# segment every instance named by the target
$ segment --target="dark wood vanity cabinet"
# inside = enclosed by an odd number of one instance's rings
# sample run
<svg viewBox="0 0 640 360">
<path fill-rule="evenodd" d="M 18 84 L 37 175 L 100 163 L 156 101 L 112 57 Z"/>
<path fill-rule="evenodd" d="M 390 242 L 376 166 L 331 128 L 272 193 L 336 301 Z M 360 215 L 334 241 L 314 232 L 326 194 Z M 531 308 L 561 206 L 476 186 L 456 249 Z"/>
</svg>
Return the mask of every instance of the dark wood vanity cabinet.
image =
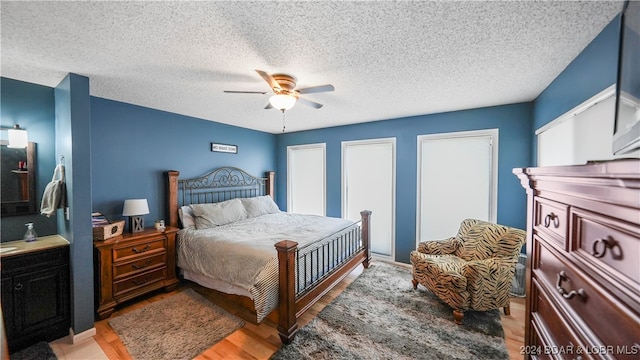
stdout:
<svg viewBox="0 0 640 360">
<path fill-rule="evenodd" d="M 41 341 L 51 341 L 68 335 L 70 324 L 69 257 L 69 246 L 57 247 L 8 256 L 4 255 L 1 260 L 1 293 L 2 311 L 9 349 L 12 353 Z"/>
</svg>

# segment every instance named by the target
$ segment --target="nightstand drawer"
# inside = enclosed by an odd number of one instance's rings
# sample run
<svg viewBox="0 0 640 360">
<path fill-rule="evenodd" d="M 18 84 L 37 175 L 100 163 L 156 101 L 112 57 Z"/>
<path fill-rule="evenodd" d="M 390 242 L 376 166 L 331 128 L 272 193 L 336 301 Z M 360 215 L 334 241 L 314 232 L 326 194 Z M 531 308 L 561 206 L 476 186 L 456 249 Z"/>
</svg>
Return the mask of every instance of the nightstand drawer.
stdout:
<svg viewBox="0 0 640 360">
<path fill-rule="evenodd" d="M 136 258 L 132 260 L 124 262 L 120 262 L 114 265 L 114 280 L 118 280 L 122 278 L 134 275 L 134 274 L 147 271 L 153 268 L 166 265 L 166 252 L 162 252 L 154 255 L 141 258 Z"/>
<path fill-rule="evenodd" d="M 133 244 L 126 246 L 114 249 L 114 255 L 113 262 L 122 261 L 133 256 L 138 257 L 145 256 L 152 252 L 159 250 L 157 249 L 164 250 L 165 248 L 165 238 L 163 237 L 161 238 L 157 238 L 144 242 L 137 242 Z"/>
<path fill-rule="evenodd" d="M 163 280 L 166 276 L 166 267 L 161 268 L 157 269 L 150 272 L 147 272 L 115 282 L 114 283 L 114 296 L 119 297 L 128 292 L 137 290 L 148 286 L 152 284 Z"/>
</svg>

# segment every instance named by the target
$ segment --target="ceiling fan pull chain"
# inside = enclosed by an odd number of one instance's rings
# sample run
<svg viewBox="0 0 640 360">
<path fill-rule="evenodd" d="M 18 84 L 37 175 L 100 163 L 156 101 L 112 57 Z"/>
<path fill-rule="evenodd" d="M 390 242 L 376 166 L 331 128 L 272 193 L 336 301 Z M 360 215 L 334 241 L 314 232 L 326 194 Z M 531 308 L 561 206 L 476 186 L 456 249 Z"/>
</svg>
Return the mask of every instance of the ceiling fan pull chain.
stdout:
<svg viewBox="0 0 640 360">
<path fill-rule="evenodd" d="M 282 132 L 284 133 L 286 129 L 285 126 L 285 111 L 283 108 L 282 112 L 282 116 L 283 128 Z"/>
</svg>

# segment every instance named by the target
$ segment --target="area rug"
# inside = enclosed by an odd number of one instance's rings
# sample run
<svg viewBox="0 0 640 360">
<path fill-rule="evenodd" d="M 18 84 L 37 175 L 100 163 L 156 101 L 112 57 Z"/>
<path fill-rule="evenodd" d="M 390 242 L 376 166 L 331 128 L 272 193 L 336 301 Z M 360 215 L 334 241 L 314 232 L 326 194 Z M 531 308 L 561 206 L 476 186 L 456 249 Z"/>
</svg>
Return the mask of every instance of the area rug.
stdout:
<svg viewBox="0 0 640 360">
<path fill-rule="evenodd" d="M 271 359 L 476 359 L 509 359 L 504 340 L 504 335 L 498 310 L 486 312 L 465 312 L 462 325 L 455 325 L 450 308 L 422 286 L 413 291 L 411 268 L 376 261 L 367 269 L 308 324 L 300 329 L 291 344 L 282 346 Z"/>
<path fill-rule="evenodd" d="M 10 360 L 55 360 L 58 358 L 47 342 L 41 341 L 31 346 L 16 352 L 10 355 Z"/>
<path fill-rule="evenodd" d="M 132 358 L 137 360 L 180 359 L 192 359 L 196 356 L 236 330 L 244 326 L 244 322 L 209 301 L 193 290 L 189 289 L 175 295 L 122 315 L 109 320 L 109 324 L 118 334 Z"/>
</svg>

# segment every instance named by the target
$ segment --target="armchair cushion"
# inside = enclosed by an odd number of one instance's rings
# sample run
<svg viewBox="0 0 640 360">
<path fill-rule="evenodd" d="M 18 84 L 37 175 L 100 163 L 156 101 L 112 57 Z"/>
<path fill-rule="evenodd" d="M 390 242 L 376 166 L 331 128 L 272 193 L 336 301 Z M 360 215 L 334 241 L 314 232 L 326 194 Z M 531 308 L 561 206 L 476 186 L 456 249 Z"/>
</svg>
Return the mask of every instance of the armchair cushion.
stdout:
<svg viewBox="0 0 640 360">
<path fill-rule="evenodd" d="M 466 289 L 467 285 L 467 280 L 463 275 L 463 270 L 466 263 L 462 260 L 453 255 L 429 255 L 415 251 L 411 253 L 411 261 L 420 265 L 424 273 L 436 282 L 451 290 L 458 291 L 462 291 Z"/>
<path fill-rule="evenodd" d="M 460 229 L 456 237 L 461 244 L 456 253 L 457 256 L 467 261 L 486 259 L 497 256 L 506 257 L 510 257 L 517 256 L 523 243 L 526 234 L 522 230 L 474 219 L 466 219 L 461 224 Z"/>
</svg>

